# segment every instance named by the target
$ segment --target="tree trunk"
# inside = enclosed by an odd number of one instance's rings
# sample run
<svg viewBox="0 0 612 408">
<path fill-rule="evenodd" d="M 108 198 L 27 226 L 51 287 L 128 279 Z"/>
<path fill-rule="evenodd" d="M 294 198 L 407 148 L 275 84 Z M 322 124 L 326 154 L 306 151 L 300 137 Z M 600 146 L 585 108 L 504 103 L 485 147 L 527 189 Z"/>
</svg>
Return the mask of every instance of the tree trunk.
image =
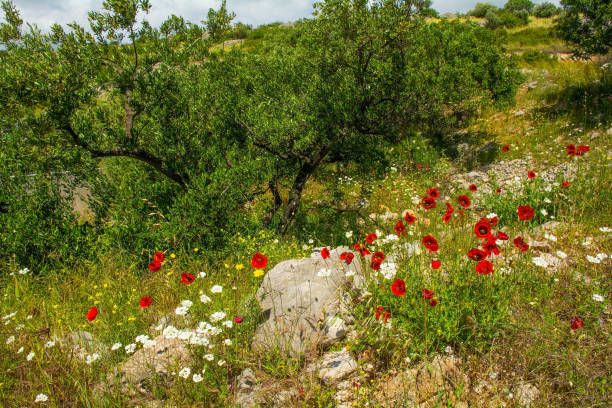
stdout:
<svg viewBox="0 0 612 408">
<path fill-rule="evenodd" d="M 286 234 L 287 230 L 293 219 L 298 209 L 301 199 L 301 195 L 304 187 L 310 176 L 311 176 L 315 169 L 311 164 L 303 164 L 296 177 L 289 195 L 289 201 L 283 213 L 282 219 L 277 228 L 277 232 L 282 235 Z"/>
<path fill-rule="evenodd" d="M 269 226 L 274 216 L 282 204 L 282 199 L 278 190 L 277 184 L 277 178 L 275 178 L 269 182 L 269 187 L 273 195 L 274 199 L 273 207 L 269 210 L 264 219 L 264 224 L 267 228 Z"/>
</svg>

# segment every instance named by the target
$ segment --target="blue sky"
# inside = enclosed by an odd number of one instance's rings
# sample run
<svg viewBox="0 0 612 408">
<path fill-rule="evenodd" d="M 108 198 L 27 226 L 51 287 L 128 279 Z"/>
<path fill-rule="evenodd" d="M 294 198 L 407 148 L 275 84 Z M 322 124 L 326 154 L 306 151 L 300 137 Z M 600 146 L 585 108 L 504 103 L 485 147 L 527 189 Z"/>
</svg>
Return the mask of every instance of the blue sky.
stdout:
<svg viewBox="0 0 612 408">
<path fill-rule="evenodd" d="M 87 25 L 87 11 L 101 8 L 102 0 L 12 0 L 20 11 L 24 22 L 35 23 L 43 30 L 48 28 L 54 23 L 66 24 L 75 21 L 83 25 Z M 293 21 L 311 15 L 313 0 L 228 0 L 228 8 L 237 14 L 236 20 L 256 26 L 262 24 L 278 21 Z M 199 23 L 207 13 L 208 9 L 218 7 L 220 0 L 150 0 L 152 8 L 147 20 L 156 26 L 166 19 L 169 15 L 174 14 L 181 16 L 190 21 Z M 464 12 L 472 8 L 478 0 L 433 0 L 433 7 L 441 13 L 452 12 Z M 503 5 L 506 0 L 489 0 L 491 4 Z M 544 0 L 534 0 L 538 4 Z M 558 4 L 557 0 L 551 2 Z"/>
</svg>

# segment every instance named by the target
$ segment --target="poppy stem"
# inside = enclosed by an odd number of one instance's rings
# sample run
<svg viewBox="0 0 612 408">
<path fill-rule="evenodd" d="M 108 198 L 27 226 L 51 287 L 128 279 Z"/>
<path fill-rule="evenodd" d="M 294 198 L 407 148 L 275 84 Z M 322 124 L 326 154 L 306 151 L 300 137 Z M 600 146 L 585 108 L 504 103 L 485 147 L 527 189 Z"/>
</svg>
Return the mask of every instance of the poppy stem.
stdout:
<svg viewBox="0 0 612 408">
<path fill-rule="evenodd" d="M 424 322 L 425 342 L 425 355 L 429 354 L 428 353 L 428 337 L 429 339 L 428 332 L 428 313 L 427 302 L 425 299 L 423 303 L 424 307 Z"/>
</svg>

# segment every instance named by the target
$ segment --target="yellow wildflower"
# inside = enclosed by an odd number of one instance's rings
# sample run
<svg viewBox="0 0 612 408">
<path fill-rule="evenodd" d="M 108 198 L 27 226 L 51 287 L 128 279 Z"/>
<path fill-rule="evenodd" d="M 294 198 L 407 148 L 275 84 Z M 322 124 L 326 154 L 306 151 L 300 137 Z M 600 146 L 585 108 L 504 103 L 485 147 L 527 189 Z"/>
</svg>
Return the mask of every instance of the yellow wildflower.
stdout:
<svg viewBox="0 0 612 408">
<path fill-rule="evenodd" d="M 264 271 L 261 269 L 255 269 L 253 273 L 254 277 L 260 277 L 264 275 Z"/>
</svg>

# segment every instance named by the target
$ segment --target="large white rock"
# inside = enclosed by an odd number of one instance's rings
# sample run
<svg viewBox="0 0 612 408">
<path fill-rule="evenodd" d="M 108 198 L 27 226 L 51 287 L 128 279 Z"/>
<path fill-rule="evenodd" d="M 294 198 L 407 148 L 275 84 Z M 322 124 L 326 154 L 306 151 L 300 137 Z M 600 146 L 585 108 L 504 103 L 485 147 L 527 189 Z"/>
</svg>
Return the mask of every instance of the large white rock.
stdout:
<svg viewBox="0 0 612 408">
<path fill-rule="evenodd" d="M 342 292 L 352 286 L 363 287 L 363 277 L 359 253 L 353 253 L 354 258 L 350 266 L 340 259 L 340 254 L 351 251 L 347 248 L 332 249 L 329 259 L 323 259 L 317 252 L 309 258 L 281 262 L 268 272 L 256 294 L 257 299 L 267 320 L 257 328 L 253 344 L 255 349 L 278 349 L 293 355 L 298 355 L 311 347 L 323 344 L 328 344 L 343 337 L 345 333 L 342 322 L 336 319 L 342 297 Z"/>
</svg>

